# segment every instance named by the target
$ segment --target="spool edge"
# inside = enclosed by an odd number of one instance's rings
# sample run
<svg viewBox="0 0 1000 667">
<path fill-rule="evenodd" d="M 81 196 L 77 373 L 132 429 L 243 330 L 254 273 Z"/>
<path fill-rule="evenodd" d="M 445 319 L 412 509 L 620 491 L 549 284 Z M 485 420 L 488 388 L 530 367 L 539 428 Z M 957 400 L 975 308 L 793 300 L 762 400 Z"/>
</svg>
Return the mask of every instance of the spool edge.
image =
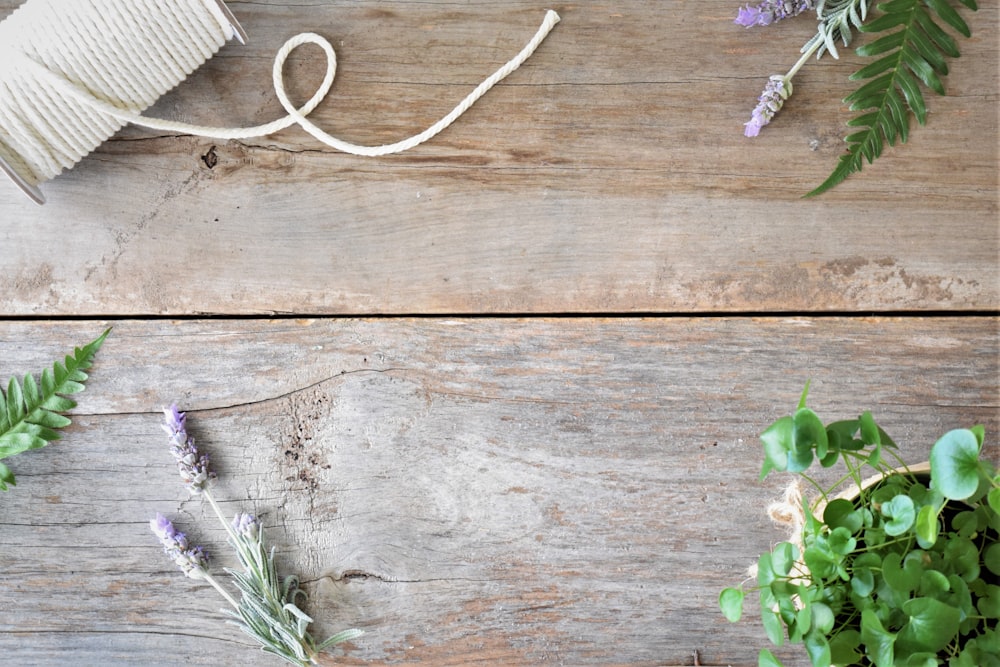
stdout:
<svg viewBox="0 0 1000 667">
<path fill-rule="evenodd" d="M 240 43 L 244 45 L 247 43 L 248 35 L 235 16 L 225 3 L 224 0 L 215 0 L 218 7 L 232 27 L 235 33 L 235 36 Z"/>
<path fill-rule="evenodd" d="M 0 168 L 20 190 L 34 202 L 39 205 L 44 205 L 46 200 L 45 196 L 37 186 L 30 184 L 19 174 L 14 169 L 1 155 L 0 158 Z"/>
</svg>

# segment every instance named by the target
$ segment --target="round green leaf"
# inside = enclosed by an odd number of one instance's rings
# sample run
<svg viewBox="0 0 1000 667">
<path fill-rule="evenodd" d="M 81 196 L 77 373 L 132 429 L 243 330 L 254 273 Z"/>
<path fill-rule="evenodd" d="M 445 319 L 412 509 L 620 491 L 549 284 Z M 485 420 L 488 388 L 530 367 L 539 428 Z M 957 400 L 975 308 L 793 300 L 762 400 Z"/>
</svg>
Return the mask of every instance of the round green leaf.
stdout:
<svg viewBox="0 0 1000 667">
<path fill-rule="evenodd" d="M 984 553 L 983 563 L 990 572 L 996 575 L 1000 575 L 1000 543 L 994 543 L 987 547 Z"/>
<path fill-rule="evenodd" d="M 828 446 L 831 451 L 843 450 L 856 451 L 863 448 L 863 443 L 859 440 L 854 438 L 854 434 L 858 432 L 859 428 L 859 420 L 847 420 L 832 423 L 827 425 Z"/>
<path fill-rule="evenodd" d="M 932 485 L 947 498 L 954 500 L 963 500 L 974 494 L 979 486 L 979 444 L 974 433 L 967 429 L 957 429 L 948 432 L 935 443 L 930 454 Z"/>
<path fill-rule="evenodd" d="M 918 562 L 914 560 L 908 560 L 904 566 L 901 556 L 897 553 L 889 553 L 883 561 L 883 577 L 890 588 L 897 593 L 905 596 L 910 592 L 916 590 L 920 583 L 922 571 Z"/>
<path fill-rule="evenodd" d="M 982 667 L 980 660 L 978 658 L 976 647 L 969 642 L 957 657 L 949 660 L 949 667 Z"/>
<path fill-rule="evenodd" d="M 831 665 L 831 648 L 826 638 L 818 633 L 809 633 L 803 638 L 803 643 L 813 665 Z"/>
<path fill-rule="evenodd" d="M 960 610 L 964 617 L 968 617 L 975 613 L 972 595 L 968 585 L 962 578 L 955 574 L 950 574 L 948 577 L 951 593 L 948 597 L 947 602 L 952 606 Z"/>
<path fill-rule="evenodd" d="M 886 541 L 886 536 L 884 530 L 879 527 L 877 527 L 864 531 L 863 540 L 868 548 L 875 548 L 885 543 Z"/>
<path fill-rule="evenodd" d="M 767 610 L 775 608 L 777 605 L 777 599 L 772 591 L 770 587 L 763 587 L 759 589 L 759 603 L 762 610 Z"/>
<path fill-rule="evenodd" d="M 839 527 L 831 531 L 828 539 L 831 550 L 835 553 L 842 556 L 849 554 L 856 548 L 857 540 L 852 536 L 850 531 L 847 528 Z"/>
<path fill-rule="evenodd" d="M 880 430 L 877 426 L 870 412 L 866 411 L 859 418 L 861 438 L 864 444 L 873 446 L 873 447 L 866 462 L 873 467 L 877 467 L 881 462 L 881 444 Z"/>
<path fill-rule="evenodd" d="M 882 557 L 877 553 L 869 551 L 869 552 L 860 553 L 853 559 L 853 566 L 856 568 L 866 568 L 881 569 L 882 563 Z"/>
<path fill-rule="evenodd" d="M 943 649 L 957 637 L 962 614 L 959 610 L 936 599 L 923 597 L 910 599 L 902 604 L 903 611 L 909 618 L 898 634 L 898 645 L 911 653 L 924 651 L 934 653 Z"/>
<path fill-rule="evenodd" d="M 839 449 L 836 449 L 831 446 L 828 450 L 826 455 L 819 460 L 822 467 L 827 468 L 831 467 L 836 464 L 840 457 L 840 453 Z"/>
<path fill-rule="evenodd" d="M 802 604 L 810 604 L 820 599 L 824 599 L 824 592 L 822 588 L 807 585 L 805 582 L 800 582 L 795 589 L 796 590 L 795 595 L 798 597 Z"/>
<path fill-rule="evenodd" d="M 864 520 L 863 515 L 854 505 L 851 501 L 841 498 L 830 501 L 824 510 L 823 517 L 824 522 L 832 528 L 844 527 L 853 534 L 858 532 L 862 528 Z"/>
<path fill-rule="evenodd" d="M 916 481 L 910 485 L 907 493 L 918 506 L 929 505 L 938 506 L 943 504 L 945 498 L 938 492 L 930 489 L 919 481 Z"/>
<path fill-rule="evenodd" d="M 862 611 L 861 628 L 861 639 L 866 649 L 866 654 L 877 667 L 894 667 L 894 646 L 896 639 L 896 635 L 885 630 L 874 611 L 866 608 Z"/>
<path fill-rule="evenodd" d="M 772 550 L 771 559 L 771 566 L 774 573 L 779 576 L 787 576 L 791 570 L 797 555 L 795 546 L 788 542 L 784 542 L 779 544 Z"/>
<path fill-rule="evenodd" d="M 793 448 L 794 438 L 794 425 L 792 417 L 786 416 L 776 421 L 761 434 L 760 439 L 763 445 L 765 461 L 761 475 L 762 479 L 770 470 L 786 471 L 788 464 L 788 452 Z"/>
<path fill-rule="evenodd" d="M 996 513 L 1000 513 L 1000 488 L 994 488 L 989 491 L 988 498 L 988 503 L 992 510 Z"/>
<path fill-rule="evenodd" d="M 819 602 L 812 603 L 812 626 L 814 631 L 823 634 L 824 636 L 829 634 L 834 626 L 835 622 L 835 617 L 831 608 L 826 604 Z"/>
<path fill-rule="evenodd" d="M 862 440 L 865 445 L 881 445 L 881 440 L 879 430 L 874 420 L 872 415 L 869 411 L 865 411 L 859 418 L 860 433 Z"/>
<path fill-rule="evenodd" d="M 901 494 L 894 497 L 889 502 L 882 505 L 881 513 L 887 520 L 884 525 L 885 533 L 891 536 L 897 536 L 903 534 L 914 524 L 916 517 L 916 511 L 913 501 L 906 495 Z"/>
<path fill-rule="evenodd" d="M 772 644 L 779 646 L 783 645 L 784 641 L 784 634 L 782 622 L 778 613 L 768 610 L 762 610 L 761 615 L 761 619 L 765 632 Z"/>
<path fill-rule="evenodd" d="M 983 616 L 989 619 L 1000 619 L 1000 587 L 989 583 L 985 588 L 985 593 L 981 595 L 977 603 L 977 608 Z"/>
<path fill-rule="evenodd" d="M 877 485 L 870 490 L 869 495 L 871 502 L 880 505 L 888 502 L 898 495 L 902 494 L 908 495 L 904 477 L 891 474 L 883 477 Z"/>
<path fill-rule="evenodd" d="M 811 627 L 812 622 L 811 605 L 807 604 L 796 612 L 795 621 L 795 632 L 800 635 L 803 635 L 808 632 Z"/>
<path fill-rule="evenodd" d="M 802 450 L 793 450 L 788 453 L 787 471 L 798 473 L 803 472 L 809 468 L 813 461 L 813 453 L 811 449 L 806 449 Z"/>
<path fill-rule="evenodd" d="M 1000 534 L 1000 514 L 986 502 L 980 505 L 978 509 L 982 514 L 986 521 L 987 526 L 996 533 Z"/>
<path fill-rule="evenodd" d="M 783 667 L 782 663 L 775 657 L 771 651 L 765 648 L 760 651 L 758 659 L 758 667 Z"/>
<path fill-rule="evenodd" d="M 855 567 L 850 583 L 851 587 L 855 594 L 863 598 L 868 597 L 874 589 L 874 576 L 871 570 L 867 568 L 860 569 Z"/>
<path fill-rule="evenodd" d="M 951 572 L 958 574 L 961 578 L 970 583 L 980 577 L 979 550 L 971 540 L 954 536 L 946 544 L 943 552 L 944 560 Z"/>
<path fill-rule="evenodd" d="M 832 664 L 841 665 L 852 665 L 857 663 L 861 660 L 861 655 L 858 650 L 861 643 L 861 638 L 860 634 L 857 630 L 849 629 L 840 632 L 830 639 L 831 657 Z"/>
<path fill-rule="evenodd" d="M 813 577 L 819 579 L 824 579 L 828 578 L 836 573 L 836 563 L 832 554 L 821 550 L 817 544 L 806 549 L 803 556 L 804 561 Z"/>
<path fill-rule="evenodd" d="M 770 552 L 763 552 L 758 559 L 757 576 L 757 581 L 762 586 L 767 586 L 774 581 L 775 577 L 772 565 L 772 557 Z"/>
<path fill-rule="evenodd" d="M 970 538 L 980 529 L 978 517 L 974 511 L 963 511 L 954 516 L 952 520 L 952 527 L 961 537 Z"/>
<path fill-rule="evenodd" d="M 938 599 L 942 599 L 942 595 L 950 590 L 950 584 L 947 576 L 943 573 L 937 570 L 925 570 L 922 576 L 919 588 L 921 596 L 930 597 Z"/>
<path fill-rule="evenodd" d="M 801 472 L 807 469 L 812 462 L 814 450 L 821 459 L 827 455 L 828 440 L 825 427 L 819 417 L 810 408 L 801 408 L 793 415 L 794 433 L 793 449 L 789 452 L 788 471 L 793 472 Z"/>
<path fill-rule="evenodd" d="M 936 508 L 930 505 L 924 505 L 917 514 L 916 523 L 916 532 L 922 548 L 929 548 L 935 544 L 939 533 L 939 527 L 938 512 Z"/>
<path fill-rule="evenodd" d="M 719 604 L 723 614 L 728 621 L 733 622 L 737 622 L 741 617 L 743 609 L 743 602 L 746 594 L 741 590 L 736 588 L 726 588 L 720 593 Z"/>
</svg>

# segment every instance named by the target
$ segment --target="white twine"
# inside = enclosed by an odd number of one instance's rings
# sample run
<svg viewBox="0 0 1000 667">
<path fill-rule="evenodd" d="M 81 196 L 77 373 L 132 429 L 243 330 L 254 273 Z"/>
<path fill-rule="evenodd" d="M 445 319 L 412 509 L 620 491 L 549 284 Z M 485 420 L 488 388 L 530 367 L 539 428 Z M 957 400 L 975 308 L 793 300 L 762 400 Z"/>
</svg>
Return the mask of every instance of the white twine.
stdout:
<svg viewBox="0 0 1000 667">
<path fill-rule="evenodd" d="M 526 61 L 561 18 L 550 9 L 535 35 L 515 57 L 493 73 L 443 118 L 429 128 L 405 140 L 381 146 L 358 146 L 333 137 L 306 118 L 328 94 L 336 73 L 336 54 L 327 39 L 313 33 L 301 33 L 288 40 L 275 55 L 272 75 L 275 94 L 288 115 L 266 124 L 239 128 L 201 126 L 144 116 L 140 113 L 193 72 L 231 38 L 240 35 L 223 3 L 213 0 L 28 0 L 0 24 L 0 167 L 40 203 L 44 200 L 36 186 L 70 168 L 128 123 L 164 131 L 221 139 L 242 139 L 265 136 L 297 124 L 320 141 L 339 151 L 362 156 L 378 156 L 405 151 L 426 141 L 450 125 L 490 89 Z M 317 44 L 327 55 L 326 75 L 314 96 L 299 109 L 287 97 L 282 68 L 291 51 L 305 44 Z"/>
</svg>

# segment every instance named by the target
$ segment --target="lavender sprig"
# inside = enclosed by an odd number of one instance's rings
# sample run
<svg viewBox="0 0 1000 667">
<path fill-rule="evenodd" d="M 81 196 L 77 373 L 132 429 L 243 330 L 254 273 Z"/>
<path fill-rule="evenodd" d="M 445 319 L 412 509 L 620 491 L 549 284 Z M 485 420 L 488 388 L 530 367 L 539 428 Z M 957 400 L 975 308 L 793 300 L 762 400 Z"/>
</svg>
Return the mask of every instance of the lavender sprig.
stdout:
<svg viewBox="0 0 1000 667">
<path fill-rule="evenodd" d="M 231 523 L 225 519 L 218 504 L 208 489 L 208 483 L 217 477 L 211 469 L 208 455 L 200 452 L 186 432 L 186 415 L 173 406 L 163 411 L 165 419 L 163 426 L 168 435 L 182 481 L 191 493 L 206 498 L 227 531 L 230 543 L 235 549 L 242 571 L 226 568 L 242 596 L 238 603 L 209 573 L 207 556 L 201 547 L 190 547 L 184 533 L 176 530 L 171 522 L 160 514 L 150 523 L 153 531 L 160 539 L 166 552 L 188 577 L 206 580 L 224 596 L 234 609 L 223 612 L 236 619 L 235 624 L 259 642 L 263 650 L 301 667 L 315 664 L 319 653 L 331 646 L 361 636 L 362 631 L 353 629 L 338 633 L 318 644 L 307 631 L 312 619 L 296 605 L 296 597 L 306 594 L 298 587 L 298 578 L 294 576 L 279 580 L 273 560 L 275 548 L 267 549 L 262 525 L 254 515 L 238 513 Z"/>
<path fill-rule="evenodd" d="M 151 529 L 161 541 L 165 552 L 183 572 L 186 576 L 196 579 L 203 578 L 207 571 L 208 557 L 201 546 L 190 547 L 185 534 L 175 529 L 171 521 L 157 512 L 156 518 L 150 521 Z"/>
<path fill-rule="evenodd" d="M 150 521 L 150 528 L 160 540 L 165 552 L 182 571 L 187 577 L 208 581 L 234 608 L 239 606 L 233 598 L 208 571 L 208 555 L 201 546 L 190 547 L 185 533 L 177 531 L 169 519 L 157 513 L 156 518 Z"/>
<path fill-rule="evenodd" d="M 807 10 L 815 9 L 815 0 L 764 0 L 756 5 L 747 5 L 739 9 L 738 14 L 734 22 L 745 27 L 758 26 L 766 26 L 783 19 L 796 16 Z"/>
<path fill-rule="evenodd" d="M 818 32 L 800 49 L 801 57 L 785 75 L 772 75 L 765 87 L 752 114 L 751 120 L 745 124 L 744 134 L 748 137 L 756 137 L 763 126 L 768 124 L 792 93 L 792 79 L 813 54 L 818 58 L 828 51 L 834 58 L 839 58 L 835 42 L 839 39 L 846 45 L 850 43 L 852 34 L 851 27 L 860 27 L 867 16 L 867 10 L 871 0 L 765 0 L 755 7 L 748 5 L 740 9 L 735 22 L 741 25 L 768 25 L 774 21 L 799 14 L 807 9 L 817 8 Z"/>
<path fill-rule="evenodd" d="M 186 431 L 186 415 L 179 412 L 175 404 L 163 411 L 166 420 L 162 426 L 169 438 L 171 445 L 170 450 L 176 461 L 181 479 L 192 495 L 197 495 L 204 491 L 208 482 L 215 477 L 215 473 L 210 470 L 210 460 L 207 454 L 200 453 L 195 445 L 194 438 L 189 436 Z"/>
<path fill-rule="evenodd" d="M 753 111 L 751 120 L 745 123 L 745 137 L 757 137 L 761 128 L 769 123 L 773 117 L 781 108 L 786 100 L 792 93 L 791 81 L 780 75 L 772 75 L 758 100 L 758 104 Z"/>
</svg>

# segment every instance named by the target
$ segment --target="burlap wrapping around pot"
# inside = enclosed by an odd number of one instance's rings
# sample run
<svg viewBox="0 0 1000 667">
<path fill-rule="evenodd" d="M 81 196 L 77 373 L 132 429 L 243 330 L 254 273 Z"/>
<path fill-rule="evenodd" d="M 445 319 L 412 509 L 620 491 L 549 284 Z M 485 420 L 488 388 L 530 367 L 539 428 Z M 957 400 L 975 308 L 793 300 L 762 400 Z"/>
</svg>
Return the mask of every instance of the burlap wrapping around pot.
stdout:
<svg viewBox="0 0 1000 667">
<path fill-rule="evenodd" d="M 806 524 L 806 506 L 809 505 L 814 516 L 821 517 L 829 500 L 821 499 L 813 506 L 804 495 L 801 480 L 796 477 L 786 489 L 782 498 L 768 505 L 767 514 L 775 524 L 787 529 L 789 536 L 787 540 L 799 550 L 800 558 L 795 564 L 794 569 L 801 572 L 803 576 L 792 580 L 796 583 L 806 581 L 809 571 L 801 557 L 805 549 L 803 541 L 803 531 Z M 888 474 L 926 475 L 930 473 L 930 463 L 926 461 L 911 466 L 894 468 L 890 473 L 879 473 L 864 479 L 860 485 L 853 484 L 832 498 L 854 501 L 863 489 L 867 489 L 881 481 Z M 751 577 L 756 579 L 757 567 L 756 562 L 748 570 Z"/>
</svg>

